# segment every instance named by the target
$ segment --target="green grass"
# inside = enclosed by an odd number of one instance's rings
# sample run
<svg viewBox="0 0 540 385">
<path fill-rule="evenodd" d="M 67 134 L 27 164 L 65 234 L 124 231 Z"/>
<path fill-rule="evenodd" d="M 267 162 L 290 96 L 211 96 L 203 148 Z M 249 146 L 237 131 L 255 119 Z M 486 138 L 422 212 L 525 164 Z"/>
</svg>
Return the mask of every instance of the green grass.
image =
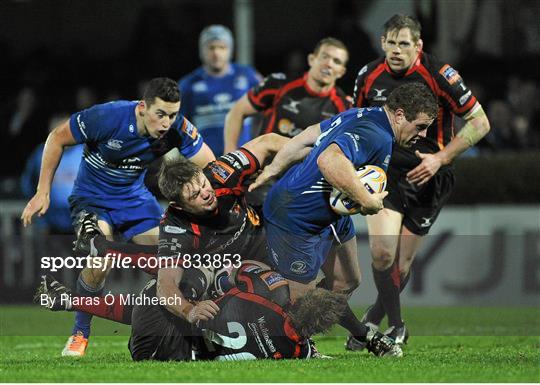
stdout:
<svg viewBox="0 0 540 385">
<path fill-rule="evenodd" d="M 343 346 L 345 331 L 337 327 L 327 336 L 316 338 L 318 350 L 333 356 L 334 360 L 295 360 L 273 361 L 166 363 L 152 362 L 135 363 L 130 360 L 127 344 L 129 328 L 112 322 L 95 319 L 93 325 L 93 335 L 87 355 L 79 360 L 59 357 L 74 314 L 49 312 L 35 307 L 4 307 L 0 308 L 0 381 L 5 382 L 540 382 L 540 308 L 413 308 L 404 310 L 404 316 L 411 330 L 412 336 L 402 359 L 397 360 L 377 358 L 364 352 L 345 352 Z"/>
</svg>

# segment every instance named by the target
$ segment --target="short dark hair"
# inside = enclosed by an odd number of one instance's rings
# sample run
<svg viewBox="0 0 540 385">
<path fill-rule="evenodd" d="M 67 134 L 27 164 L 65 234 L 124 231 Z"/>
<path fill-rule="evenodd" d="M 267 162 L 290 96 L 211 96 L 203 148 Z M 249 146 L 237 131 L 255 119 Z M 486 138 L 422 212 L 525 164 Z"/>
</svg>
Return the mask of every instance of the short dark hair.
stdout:
<svg viewBox="0 0 540 385">
<path fill-rule="evenodd" d="M 399 108 L 404 109 L 405 118 L 410 122 L 416 119 L 419 113 L 424 113 L 431 118 L 436 118 L 438 111 L 438 106 L 436 98 L 430 89 L 424 84 L 417 82 L 411 82 L 402 85 L 394 89 L 390 94 L 385 104 L 393 111 L 395 111 Z"/>
<path fill-rule="evenodd" d="M 178 158 L 180 159 L 168 160 L 163 160 L 160 169 L 158 179 L 158 185 L 161 192 L 166 199 L 182 204 L 183 199 L 182 198 L 182 191 L 184 186 L 192 181 L 201 171 L 194 163 L 183 157 Z"/>
<path fill-rule="evenodd" d="M 336 47 L 345 50 L 347 54 L 347 59 L 348 61 L 349 52 L 345 44 L 340 40 L 336 38 L 332 37 L 325 37 L 318 42 L 315 47 L 313 52 L 316 56 L 317 55 L 323 45 L 328 45 Z"/>
<path fill-rule="evenodd" d="M 323 333 L 327 331 L 343 317 L 347 304 L 347 297 L 342 294 L 332 292 L 322 288 L 317 288 L 308 292 L 303 296 L 296 299 L 293 303 L 286 306 L 285 310 L 289 317 L 294 328 L 301 337 L 308 338 L 315 334 Z"/>
<path fill-rule="evenodd" d="M 144 91 L 143 95 L 143 99 L 148 107 L 155 102 L 155 98 L 159 98 L 166 102 L 176 103 L 176 102 L 180 101 L 180 91 L 176 82 L 172 79 L 163 77 L 154 78 L 149 81 Z"/>
<path fill-rule="evenodd" d="M 405 28 L 409 28 L 412 37 L 414 42 L 416 42 L 420 39 L 421 33 L 421 25 L 415 17 L 407 15 L 399 14 L 395 14 L 384 24 L 383 29 L 383 36 L 387 36 L 390 31 L 396 30 L 398 31 Z"/>
</svg>

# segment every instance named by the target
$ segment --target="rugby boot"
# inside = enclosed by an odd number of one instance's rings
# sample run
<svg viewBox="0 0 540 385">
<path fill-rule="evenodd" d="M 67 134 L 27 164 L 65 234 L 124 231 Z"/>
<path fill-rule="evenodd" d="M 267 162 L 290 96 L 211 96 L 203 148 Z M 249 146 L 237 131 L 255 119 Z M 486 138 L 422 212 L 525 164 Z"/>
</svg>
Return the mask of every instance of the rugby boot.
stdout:
<svg viewBox="0 0 540 385">
<path fill-rule="evenodd" d="M 77 254 L 86 256 L 88 255 L 93 256 L 97 256 L 97 250 L 92 242 L 94 238 L 99 235 L 103 235 L 98 225 L 97 215 L 93 213 L 89 213 L 85 211 L 81 211 L 78 215 L 75 230 L 77 238 L 72 245 L 74 245 L 73 250 Z"/>
<path fill-rule="evenodd" d="M 392 326 L 384 332 L 384 334 L 392 338 L 397 344 L 402 345 L 406 344 L 409 338 L 409 332 L 405 325 L 404 323 L 401 327 Z"/>
<path fill-rule="evenodd" d="M 67 311 L 71 310 L 71 291 L 59 282 L 53 277 L 49 275 L 42 275 L 40 284 L 37 289 L 34 297 L 34 301 L 40 304 L 40 305 L 53 311 Z"/>
<path fill-rule="evenodd" d="M 78 331 L 73 335 L 69 337 L 63 350 L 62 351 L 62 356 L 80 357 L 84 355 L 86 351 L 88 344 L 88 339 L 84 337 L 82 332 Z"/>
</svg>

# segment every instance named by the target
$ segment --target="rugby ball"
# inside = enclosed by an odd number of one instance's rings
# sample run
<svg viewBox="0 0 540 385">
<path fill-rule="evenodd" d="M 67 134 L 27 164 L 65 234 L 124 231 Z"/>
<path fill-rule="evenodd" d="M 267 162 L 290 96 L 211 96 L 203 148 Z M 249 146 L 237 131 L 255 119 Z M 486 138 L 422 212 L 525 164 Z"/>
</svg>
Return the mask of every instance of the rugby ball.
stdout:
<svg viewBox="0 0 540 385">
<path fill-rule="evenodd" d="M 371 165 L 367 165 L 359 168 L 355 173 L 365 187 L 370 193 L 379 193 L 385 190 L 387 178 L 384 170 L 377 166 Z M 360 204 L 354 201 L 334 187 L 331 194 L 330 193 L 329 203 L 334 212 L 340 215 L 351 215 L 359 213 L 361 208 Z"/>
</svg>

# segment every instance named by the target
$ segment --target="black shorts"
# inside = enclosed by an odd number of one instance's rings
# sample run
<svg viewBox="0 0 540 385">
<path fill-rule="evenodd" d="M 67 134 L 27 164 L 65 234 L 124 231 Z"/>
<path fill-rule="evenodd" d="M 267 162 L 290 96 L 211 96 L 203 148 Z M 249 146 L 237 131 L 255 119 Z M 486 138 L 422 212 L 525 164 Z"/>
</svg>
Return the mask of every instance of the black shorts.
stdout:
<svg viewBox="0 0 540 385">
<path fill-rule="evenodd" d="M 188 361 L 192 359 L 193 338 L 190 324 L 186 321 L 174 316 L 160 305 L 135 305 L 132 314 L 132 327 L 130 339 L 128 344 L 132 359 L 136 361 L 145 360 L 161 360 Z M 156 294 L 155 278 L 143 289 L 143 293 L 150 297 Z"/>
<path fill-rule="evenodd" d="M 422 236 L 427 234 L 437 218 L 443 206 L 451 195 L 455 181 L 455 175 L 453 166 L 443 166 L 425 185 L 415 186 L 406 181 L 406 174 L 420 163 L 420 159 L 413 153 L 417 149 L 424 153 L 432 153 L 437 152 L 438 148 L 434 148 L 432 143 L 426 140 L 421 140 L 410 149 L 395 147 L 393 152 L 391 161 L 387 172 L 388 176 L 387 187 L 388 195 L 384 201 L 384 207 L 404 214 L 403 225 L 413 233 Z"/>
</svg>

